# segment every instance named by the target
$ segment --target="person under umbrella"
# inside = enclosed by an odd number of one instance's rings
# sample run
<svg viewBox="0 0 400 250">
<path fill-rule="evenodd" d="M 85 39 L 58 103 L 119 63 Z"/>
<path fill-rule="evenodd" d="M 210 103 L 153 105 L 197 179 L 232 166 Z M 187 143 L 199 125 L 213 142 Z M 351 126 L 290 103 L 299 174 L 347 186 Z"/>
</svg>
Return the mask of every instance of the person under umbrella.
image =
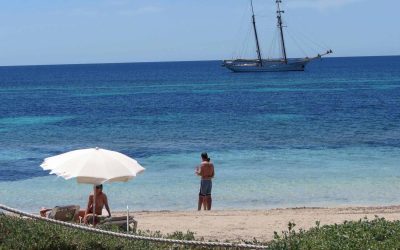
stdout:
<svg viewBox="0 0 400 250">
<path fill-rule="evenodd" d="M 51 157 L 45 159 L 41 166 L 45 170 L 50 170 L 50 174 L 54 174 L 67 180 L 75 178 L 78 183 L 94 184 L 94 192 L 92 198 L 90 196 L 87 208 L 85 212 L 84 219 L 90 212 L 93 214 L 100 214 L 104 205 L 111 216 L 106 196 L 101 192 L 100 187 L 98 191 L 96 187 L 106 182 L 108 183 L 115 182 L 125 182 L 133 179 L 145 170 L 137 161 L 125 155 L 118 152 L 99 148 L 92 148 L 76 150 Z M 100 193 L 102 198 L 98 202 L 97 194 L 98 192 Z M 93 224 L 95 224 L 95 216 L 93 216 Z M 100 202 L 99 206 L 96 204 Z"/>
<path fill-rule="evenodd" d="M 111 217 L 111 212 L 108 204 L 108 200 L 107 196 L 103 191 L 103 185 L 101 184 L 95 186 L 94 193 L 90 194 L 88 200 L 87 207 L 83 210 L 79 210 L 77 216 L 73 220 L 77 222 L 81 222 L 81 218 L 85 224 L 92 223 L 95 225 L 100 222 L 99 221 L 97 216 L 101 216 L 103 208 L 105 207 L 108 213 L 108 217 Z M 43 217 L 48 217 L 51 215 L 47 213 L 54 209 L 51 208 L 42 208 L 40 211 L 40 215 Z M 97 206 L 95 209 L 93 213 L 93 206 Z M 72 208 L 76 206 L 68 206 Z M 96 198 L 96 203 L 93 202 Z M 89 219 L 87 218 L 92 218 L 95 220 Z M 68 207 L 67 205 L 63 207 Z"/>
<path fill-rule="evenodd" d="M 108 200 L 106 195 L 103 191 L 103 185 L 99 184 L 101 185 L 96 185 L 95 190 L 95 194 L 90 194 L 89 197 L 87 206 L 86 210 L 80 210 L 79 213 L 79 217 L 83 218 L 84 223 L 86 224 L 90 222 L 89 218 L 94 214 L 95 216 L 102 215 L 102 211 L 104 207 L 105 207 L 108 213 L 108 217 L 111 217 L 111 212 L 108 204 Z M 97 218 L 94 221 L 94 225 L 95 225 L 99 222 Z M 94 196 L 95 195 L 96 202 L 94 205 Z M 92 208 L 95 206 L 95 209 Z"/>
</svg>

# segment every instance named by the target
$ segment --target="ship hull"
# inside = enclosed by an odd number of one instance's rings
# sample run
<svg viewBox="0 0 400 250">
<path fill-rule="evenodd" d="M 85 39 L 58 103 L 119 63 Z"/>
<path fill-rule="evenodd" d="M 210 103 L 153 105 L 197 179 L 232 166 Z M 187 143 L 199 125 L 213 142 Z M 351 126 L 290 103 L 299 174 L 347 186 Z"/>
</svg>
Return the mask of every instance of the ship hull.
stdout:
<svg viewBox="0 0 400 250">
<path fill-rule="evenodd" d="M 261 65 L 260 61 L 254 60 L 238 59 L 236 60 L 224 60 L 223 66 L 234 72 L 273 72 L 296 71 L 304 71 L 306 66 L 309 61 L 308 59 L 293 59 L 289 60 L 285 63 L 284 61 L 278 60 L 263 60 Z"/>
</svg>

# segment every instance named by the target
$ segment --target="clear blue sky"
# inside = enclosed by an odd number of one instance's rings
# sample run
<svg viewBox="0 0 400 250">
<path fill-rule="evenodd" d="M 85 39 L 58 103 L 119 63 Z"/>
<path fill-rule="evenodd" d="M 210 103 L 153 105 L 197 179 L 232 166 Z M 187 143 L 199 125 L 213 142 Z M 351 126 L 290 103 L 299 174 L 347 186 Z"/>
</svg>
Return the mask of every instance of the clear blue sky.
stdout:
<svg viewBox="0 0 400 250">
<path fill-rule="evenodd" d="M 73 63 L 135 62 L 146 61 L 217 60 L 229 58 L 240 48 L 250 23 L 249 0 L 10 0 L 0 0 L 0 65 L 56 64 Z M 289 30 L 295 38 L 297 33 L 301 32 L 301 36 L 314 38 L 319 44 L 325 44 L 334 50 L 336 56 L 400 55 L 400 0 L 284 0 L 285 18 Z M 262 42 L 268 48 L 272 38 L 272 33 L 275 23 L 274 14 L 275 0 L 254 0 Z M 302 56 L 294 49 L 288 48 L 290 56 Z"/>
</svg>

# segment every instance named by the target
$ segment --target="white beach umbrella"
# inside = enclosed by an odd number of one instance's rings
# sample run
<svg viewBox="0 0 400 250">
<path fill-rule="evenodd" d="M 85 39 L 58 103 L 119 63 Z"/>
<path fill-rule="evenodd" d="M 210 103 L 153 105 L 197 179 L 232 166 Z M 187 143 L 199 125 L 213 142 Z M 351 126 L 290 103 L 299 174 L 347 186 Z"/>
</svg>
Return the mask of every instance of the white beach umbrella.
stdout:
<svg viewBox="0 0 400 250">
<path fill-rule="evenodd" d="M 50 174 L 55 174 L 68 180 L 69 179 L 76 178 L 78 183 L 84 183 L 96 185 L 102 184 L 106 182 L 114 182 L 118 181 L 125 182 L 136 177 L 137 174 L 142 173 L 145 169 L 135 160 L 125 155 L 118 152 L 97 148 L 90 148 L 88 149 L 84 149 L 76 150 L 47 158 L 44 161 L 40 166 L 45 170 L 51 170 Z"/>
<path fill-rule="evenodd" d="M 68 180 L 76 177 L 78 183 L 94 184 L 94 186 L 108 182 L 125 182 L 134 178 L 145 170 L 137 161 L 125 155 L 118 152 L 97 148 L 91 148 L 87 149 L 76 150 L 51 157 L 46 158 L 40 166 L 45 170 L 50 170 L 50 174 L 54 174 Z M 95 207 L 95 203 L 96 197 L 94 197 L 94 209 Z"/>
</svg>

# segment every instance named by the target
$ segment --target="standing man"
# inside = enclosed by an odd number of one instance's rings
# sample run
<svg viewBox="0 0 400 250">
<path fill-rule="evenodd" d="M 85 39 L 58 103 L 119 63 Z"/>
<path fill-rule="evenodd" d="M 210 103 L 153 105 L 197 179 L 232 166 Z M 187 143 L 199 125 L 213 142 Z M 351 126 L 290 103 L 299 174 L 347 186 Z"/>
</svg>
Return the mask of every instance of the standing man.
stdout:
<svg viewBox="0 0 400 250">
<path fill-rule="evenodd" d="M 198 205 L 198 210 L 200 211 L 203 204 L 204 211 L 205 210 L 211 210 L 212 200 L 211 194 L 212 186 L 212 179 L 215 175 L 213 162 L 211 163 L 207 153 L 206 154 L 205 152 L 201 154 L 201 159 L 202 161 L 200 166 L 195 168 L 196 169 L 195 173 L 199 176 L 201 176 L 201 180 L 199 196 Z"/>
</svg>

